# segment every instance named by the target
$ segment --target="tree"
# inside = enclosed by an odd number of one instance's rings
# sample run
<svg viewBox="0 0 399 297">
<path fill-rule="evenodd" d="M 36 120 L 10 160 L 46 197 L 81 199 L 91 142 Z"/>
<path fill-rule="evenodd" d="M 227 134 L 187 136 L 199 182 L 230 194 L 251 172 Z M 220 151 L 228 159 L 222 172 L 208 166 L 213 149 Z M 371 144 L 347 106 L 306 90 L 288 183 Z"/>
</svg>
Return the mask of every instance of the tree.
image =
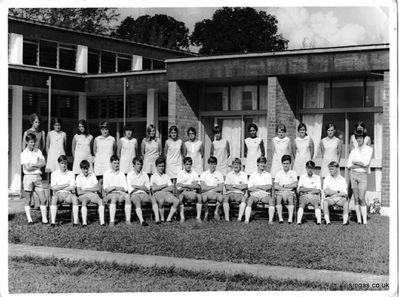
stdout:
<svg viewBox="0 0 399 297">
<path fill-rule="evenodd" d="M 146 15 L 138 17 L 136 20 L 131 17 L 126 17 L 116 29 L 116 31 L 111 35 L 118 38 L 128 39 L 137 42 L 155 45 L 175 49 L 188 49 L 189 45 L 189 39 L 188 30 L 183 22 L 177 21 L 172 17 L 162 14 L 157 14 L 153 16 Z"/>
<path fill-rule="evenodd" d="M 278 21 L 274 16 L 263 11 L 257 11 L 253 8 L 235 8 L 225 7 L 216 11 L 211 19 L 205 19 L 195 24 L 195 28 L 190 38 L 191 45 L 200 46 L 199 54 L 212 55 L 230 53 L 246 53 L 253 52 L 282 50 L 286 49 L 288 45 L 288 40 L 277 34 L 278 29 L 277 25 Z"/>
<path fill-rule="evenodd" d="M 113 31 L 112 22 L 117 20 L 118 14 L 115 9 L 111 8 L 15 8 L 9 10 L 9 15 L 43 22 L 54 25 L 66 27 L 79 30 L 90 33 L 106 34 L 109 35 Z"/>
</svg>

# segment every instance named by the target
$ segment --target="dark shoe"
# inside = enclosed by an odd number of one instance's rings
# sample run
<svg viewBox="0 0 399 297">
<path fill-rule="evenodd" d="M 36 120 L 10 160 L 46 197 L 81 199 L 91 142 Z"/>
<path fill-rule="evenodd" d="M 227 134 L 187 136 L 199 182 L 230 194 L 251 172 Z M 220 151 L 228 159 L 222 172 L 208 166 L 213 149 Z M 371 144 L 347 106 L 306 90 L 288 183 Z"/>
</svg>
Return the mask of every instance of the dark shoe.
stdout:
<svg viewBox="0 0 399 297">
<path fill-rule="evenodd" d="M 141 223 L 141 226 L 148 226 L 148 223 L 144 221 Z"/>
<path fill-rule="evenodd" d="M 156 225 L 160 225 L 161 223 L 161 221 L 156 221 L 155 223 Z"/>
<path fill-rule="evenodd" d="M 42 222 L 43 225 L 45 225 L 49 224 L 48 220 L 47 222 Z"/>
<path fill-rule="evenodd" d="M 289 221 L 288 223 L 289 225 L 293 223 Z"/>
<path fill-rule="evenodd" d="M 87 226 L 87 224 L 82 224 L 82 228 L 86 228 Z"/>
<path fill-rule="evenodd" d="M 343 223 L 343 225 L 349 225 L 349 222 L 345 222 L 347 223 Z"/>
<path fill-rule="evenodd" d="M 107 225 L 103 224 L 100 224 L 101 227 L 105 227 Z"/>
<path fill-rule="evenodd" d="M 57 224 L 51 223 L 51 227 L 54 228 L 56 225 Z"/>
<path fill-rule="evenodd" d="M 317 222 L 316 225 L 321 225 L 321 223 L 319 222 Z"/>
<path fill-rule="evenodd" d="M 35 223 L 32 221 L 27 223 L 29 224 L 27 225 L 33 225 Z"/>
<path fill-rule="evenodd" d="M 283 221 L 279 221 L 279 224 L 283 224 L 285 222 Z"/>
<path fill-rule="evenodd" d="M 73 224 L 73 228 L 74 226 L 75 228 L 79 226 L 78 224 Z"/>
</svg>

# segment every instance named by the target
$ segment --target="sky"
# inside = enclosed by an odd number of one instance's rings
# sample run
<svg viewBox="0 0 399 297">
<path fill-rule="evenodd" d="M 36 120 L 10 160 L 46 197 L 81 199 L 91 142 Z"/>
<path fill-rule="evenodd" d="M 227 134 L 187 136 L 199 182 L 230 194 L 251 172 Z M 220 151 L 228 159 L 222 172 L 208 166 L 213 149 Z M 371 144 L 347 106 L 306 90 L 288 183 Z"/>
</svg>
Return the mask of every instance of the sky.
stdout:
<svg viewBox="0 0 399 297">
<path fill-rule="evenodd" d="M 275 15 L 278 21 L 279 34 L 289 40 L 288 49 L 294 49 L 312 46 L 313 47 L 324 47 L 384 43 L 389 43 L 389 13 L 388 8 L 379 6 L 367 6 L 363 7 L 254 7 L 258 10 L 262 10 Z M 177 20 L 185 23 L 187 28 L 192 32 L 196 23 L 206 18 L 210 19 L 217 8 L 218 7 L 181 7 L 177 8 L 169 7 L 146 7 L 144 8 L 118 8 L 121 20 L 128 16 L 135 18 L 141 15 L 145 15 L 166 14 L 173 17 Z M 190 50 L 197 51 L 194 47 Z"/>
</svg>

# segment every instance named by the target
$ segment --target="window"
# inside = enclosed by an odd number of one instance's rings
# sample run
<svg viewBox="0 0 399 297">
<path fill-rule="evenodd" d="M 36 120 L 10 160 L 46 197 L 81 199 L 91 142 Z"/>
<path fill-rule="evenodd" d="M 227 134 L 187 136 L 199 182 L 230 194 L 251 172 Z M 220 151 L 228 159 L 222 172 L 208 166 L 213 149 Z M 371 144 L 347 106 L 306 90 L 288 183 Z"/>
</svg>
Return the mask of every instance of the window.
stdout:
<svg viewBox="0 0 399 297">
<path fill-rule="evenodd" d="M 142 64 L 142 69 L 145 70 L 152 70 L 152 60 L 148 58 L 143 57 Z"/>
<path fill-rule="evenodd" d="M 147 115 L 147 95 L 145 94 L 130 94 L 132 95 L 127 95 L 126 102 L 126 109 L 127 107 L 126 116 L 127 118 L 140 117 L 146 117 Z"/>
<path fill-rule="evenodd" d="M 131 71 L 132 69 L 132 57 L 131 55 L 119 54 L 117 55 L 118 63 L 118 72 Z"/>
<path fill-rule="evenodd" d="M 37 40 L 33 40 L 27 39 L 24 38 L 23 43 L 23 64 L 28 65 L 37 65 L 38 43 L 38 41 Z"/>
<path fill-rule="evenodd" d="M 53 42 L 46 41 L 40 40 L 39 45 L 39 65 L 44 67 L 57 68 L 57 43 Z"/>
<path fill-rule="evenodd" d="M 257 94 L 257 86 L 255 85 L 248 85 L 246 86 L 235 86 L 231 87 L 231 91 L 230 110 L 257 110 L 257 99 L 258 101 Z"/>
<path fill-rule="evenodd" d="M 88 73 L 92 74 L 95 73 L 99 73 L 100 59 L 100 53 L 98 50 L 90 49 L 88 51 Z"/>
<path fill-rule="evenodd" d="M 204 99 L 203 110 L 208 111 L 219 111 L 224 110 L 223 105 L 224 107 L 224 103 L 226 107 L 225 109 L 227 109 L 228 103 L 228 87 L 206 87 L 205 90 Z"/>
<path fill-rule="evenodd" d="M 72 45 L 61 45 L 60 43 L 59 48 L 59 67 L 60 69 L 71 70 L 75 71 L 76 61 L 76 46 Z"/>
<path fill-rule="evenodd" d="M 152 60 L 153 62 L 153 69 L 165 69 L 165 63 L 164 61 L 156 60 Z"/>
<path fill-rule="evenodd" d="M 101 72 L 104 73 L 115 72 L 116 70 L 116 54 L 111 52 L 103 51 L 101 53 Z"/>
<path fill-rule="evenodd" d="M 159 117 L 167 117 L 168 115 L 168 93 L 158 93 L 158 113 Z"/>
</svg>

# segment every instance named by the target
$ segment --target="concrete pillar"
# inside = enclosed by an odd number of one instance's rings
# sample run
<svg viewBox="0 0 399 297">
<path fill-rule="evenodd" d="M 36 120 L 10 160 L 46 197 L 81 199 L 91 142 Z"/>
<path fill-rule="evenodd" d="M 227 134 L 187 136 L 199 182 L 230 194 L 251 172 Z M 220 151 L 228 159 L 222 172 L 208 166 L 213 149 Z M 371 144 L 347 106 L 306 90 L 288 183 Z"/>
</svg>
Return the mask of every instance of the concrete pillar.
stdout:
<svg viewBox="0 0 399 297">
<path fill-rule="evenodd" d="M 148 89 L 147 92 L 147 126 L 151 124 L 153 124 L 157 129 L 158 125 L 158 97 L 157 93 L 155 89 Z"/>
<path fill-rule="evenodd" d="M 168 127 L 172 126 L 177 124 L 176 111 L 177 111 L 176 106 L 176 101 L 177 83 L 175 82 L 168 82 Z"/>
<path fill-rule="evenodd" d="M 78 117 L 79 121 L 81 119 L 87 120 L 87 104 L 86 93 L 79 93 L 78 101 L 79 103 Z"/>
<path fill-rule="evenodd" d="M 138 71 L 143 69 L 143 65 L 142 67 L 143 62 L 143 58 L 142 56 L 134 55 L 132 57 L 132 70 L 134 71 Z"/>
<path fill-rule="evenodd" d="M 88 48 L 87 46 L 79 45 L 77 46 L 76 61 L 76 71 L 80 73 L 87 73 L 88 71 Z"/>
<path fill-rule="evenodd" d="M 12 88 L 12 119 L 10 132 L 11 134 L 11 141 L 9 149 L 11 152 L 11 166 L 10 168 L 11 172 L 10 189 L 14 192 L 19 192 L 21 189 L 21 167 L 20 156 L 22 149 L 22 137 L 23 133 L 22 126 L 23 87 L 15 85 Z"/>
<path fill-rule="evenodd" d="M 12 33 L 10 35 L 10 48 L 9 63 L 12 64 L 23 64 L 23 35 Z"/>
</svg>

